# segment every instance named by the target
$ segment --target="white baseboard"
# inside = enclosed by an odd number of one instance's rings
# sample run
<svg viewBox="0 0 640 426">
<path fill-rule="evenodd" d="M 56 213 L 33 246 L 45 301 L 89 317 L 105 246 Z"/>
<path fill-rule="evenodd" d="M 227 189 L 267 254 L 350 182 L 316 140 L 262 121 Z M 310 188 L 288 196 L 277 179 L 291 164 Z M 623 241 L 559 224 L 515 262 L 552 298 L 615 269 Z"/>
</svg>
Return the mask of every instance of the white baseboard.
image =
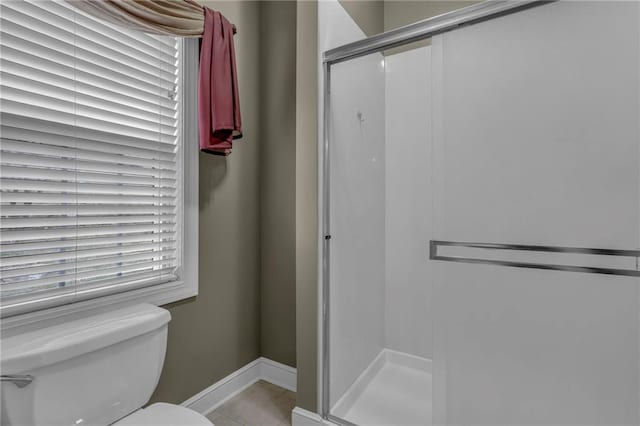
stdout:
<svg viewBox="0 0 640 426">
<path fill-rule="evenodd" d="M 263 380 L 284 388 L 295 392 L 296 388 L 296 369 L 274 361 L 261 357 L 244 366 L 195 395 L 182 403 L 181 405 L 189 408 L 203 415 L 208 415 L 218 407 L 225 402 L 258 381 Z"/>
<path fill-rule="evenodd" d="M 331 424 L 329 423 L 323 422 L 323 420 L 319 414 L 303 409 L 299 407 L 295 407 L 292 412 L 292 426 L 315 426 L 327 424 Z"/>
<path fill-rule="evenodd" d="M 297 371 L 295 368 L 276 362 L 266 358 L 259 358 L 260 375 L 260 379 L 264 380 L 293 392 L 296 392 Z"/>
<path fill-rule="evenodd" d="M 185 401 L 181 405 L 189 408 L 201 414 L 206 415 L 210 413 L 223 403 L 251 385 L 260 380 L 260 359 L 257 359 L 252 362 L 244 366 Z"/>
</svg>

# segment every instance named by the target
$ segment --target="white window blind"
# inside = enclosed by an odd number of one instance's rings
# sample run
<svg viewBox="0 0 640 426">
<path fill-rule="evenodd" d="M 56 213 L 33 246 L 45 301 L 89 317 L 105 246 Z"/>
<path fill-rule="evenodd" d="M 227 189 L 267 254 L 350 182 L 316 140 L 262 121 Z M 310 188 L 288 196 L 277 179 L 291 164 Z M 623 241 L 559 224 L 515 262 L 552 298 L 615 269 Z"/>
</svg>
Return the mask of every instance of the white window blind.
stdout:
<svg viewBox="0 0 640 426">
<path fill-rule="evenodd" d="M 181 261 L 181 196 L 182 163 L 180 117 L 180 42 L 174 38 L 154 36 L 117 27 L 83 14 L 63 1 L 8 1 L 0 2 L 0 228 L 0 293 L 3 316 L 92 297 L 176 280 Z"/>
</svg>

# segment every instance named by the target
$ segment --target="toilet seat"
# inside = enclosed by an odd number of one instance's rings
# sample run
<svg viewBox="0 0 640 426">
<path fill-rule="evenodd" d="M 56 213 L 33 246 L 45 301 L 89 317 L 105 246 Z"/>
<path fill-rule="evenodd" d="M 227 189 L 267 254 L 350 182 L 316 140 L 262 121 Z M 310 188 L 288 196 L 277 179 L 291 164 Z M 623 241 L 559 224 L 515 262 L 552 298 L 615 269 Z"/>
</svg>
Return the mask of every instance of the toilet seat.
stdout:
<svg viewBox="0 0 640 426">
<path fill-rule="evenodd" d="M 194 411 L 182 406 L 165 403 L 155 403 L 143 409 L 141 409 L 126 417 L 112 424 L 112 426 L 214 426 L 209 420 L 200 414 Z"/>
</svg>

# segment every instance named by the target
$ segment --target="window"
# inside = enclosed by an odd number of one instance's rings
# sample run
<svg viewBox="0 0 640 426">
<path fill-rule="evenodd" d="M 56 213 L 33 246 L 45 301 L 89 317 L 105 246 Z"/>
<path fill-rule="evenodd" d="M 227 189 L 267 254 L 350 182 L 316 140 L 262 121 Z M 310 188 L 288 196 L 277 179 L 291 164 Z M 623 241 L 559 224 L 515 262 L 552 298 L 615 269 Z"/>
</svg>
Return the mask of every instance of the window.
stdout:
<svg viewBox="0 0 640 426">
<path fill-rule="evenodd" d="M 2 317 L 145 288 L 174 290 L 185 285 L 186 275 L 193 274 L 193 263 L 187 269 L 185 257 L 196 249 L 185 233 L 185 193 L 190 197 L 189 182 L 195 180 L 193 171 L 185 173 L 184 163 L 193 157 L 184 140 L 192 137 L 183 119 L 191 104 L 184 101 L 186 92 L 190 92 L 194 101 L 192 70 L 184 64 L 196 56 L 193 45 L 175 38 L 155 36 L 120 28 L 83 14 L 64 1 L 3 1 L 1 5 L 0 72 L 0 228 L 0 289 Z M 175 293 L 187 296 L 196 294 L 192 286 L 190 291 Z M 197 226 L 197 216 L 186 227 Z"/>
</svg>

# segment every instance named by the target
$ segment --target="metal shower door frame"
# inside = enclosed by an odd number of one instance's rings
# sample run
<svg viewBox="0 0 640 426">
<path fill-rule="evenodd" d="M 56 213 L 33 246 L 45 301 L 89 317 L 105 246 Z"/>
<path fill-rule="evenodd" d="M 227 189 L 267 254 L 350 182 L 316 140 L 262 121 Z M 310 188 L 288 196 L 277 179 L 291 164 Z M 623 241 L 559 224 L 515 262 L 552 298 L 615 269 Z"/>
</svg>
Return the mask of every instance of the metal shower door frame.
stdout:
<svg viewBox="0 0 640 426">
<path fill-rule="evenodd" d="M 323 85 L 322 166 L 319 177 L 322 185 L 322 226 L 321 237 L 322 241 L 321 260 L 321 318 L 321 415 L 324 420 L 343 426 L 358 426 L 353 423 L 333 415 L 330 412 L 330 321 L 330 244 L 331 238 L 330 223 L 330 149 L 332 141 L 330 135 L 331 97 L 331 67 L 337 64 L 388 49 L 405 45 L 432 37 L 432 36 L 541 5 L 551 3 L 556 0 L 486 0 L 486 1 L 363 39 L 328 50 L 323 53 Z"/>
</svg>

